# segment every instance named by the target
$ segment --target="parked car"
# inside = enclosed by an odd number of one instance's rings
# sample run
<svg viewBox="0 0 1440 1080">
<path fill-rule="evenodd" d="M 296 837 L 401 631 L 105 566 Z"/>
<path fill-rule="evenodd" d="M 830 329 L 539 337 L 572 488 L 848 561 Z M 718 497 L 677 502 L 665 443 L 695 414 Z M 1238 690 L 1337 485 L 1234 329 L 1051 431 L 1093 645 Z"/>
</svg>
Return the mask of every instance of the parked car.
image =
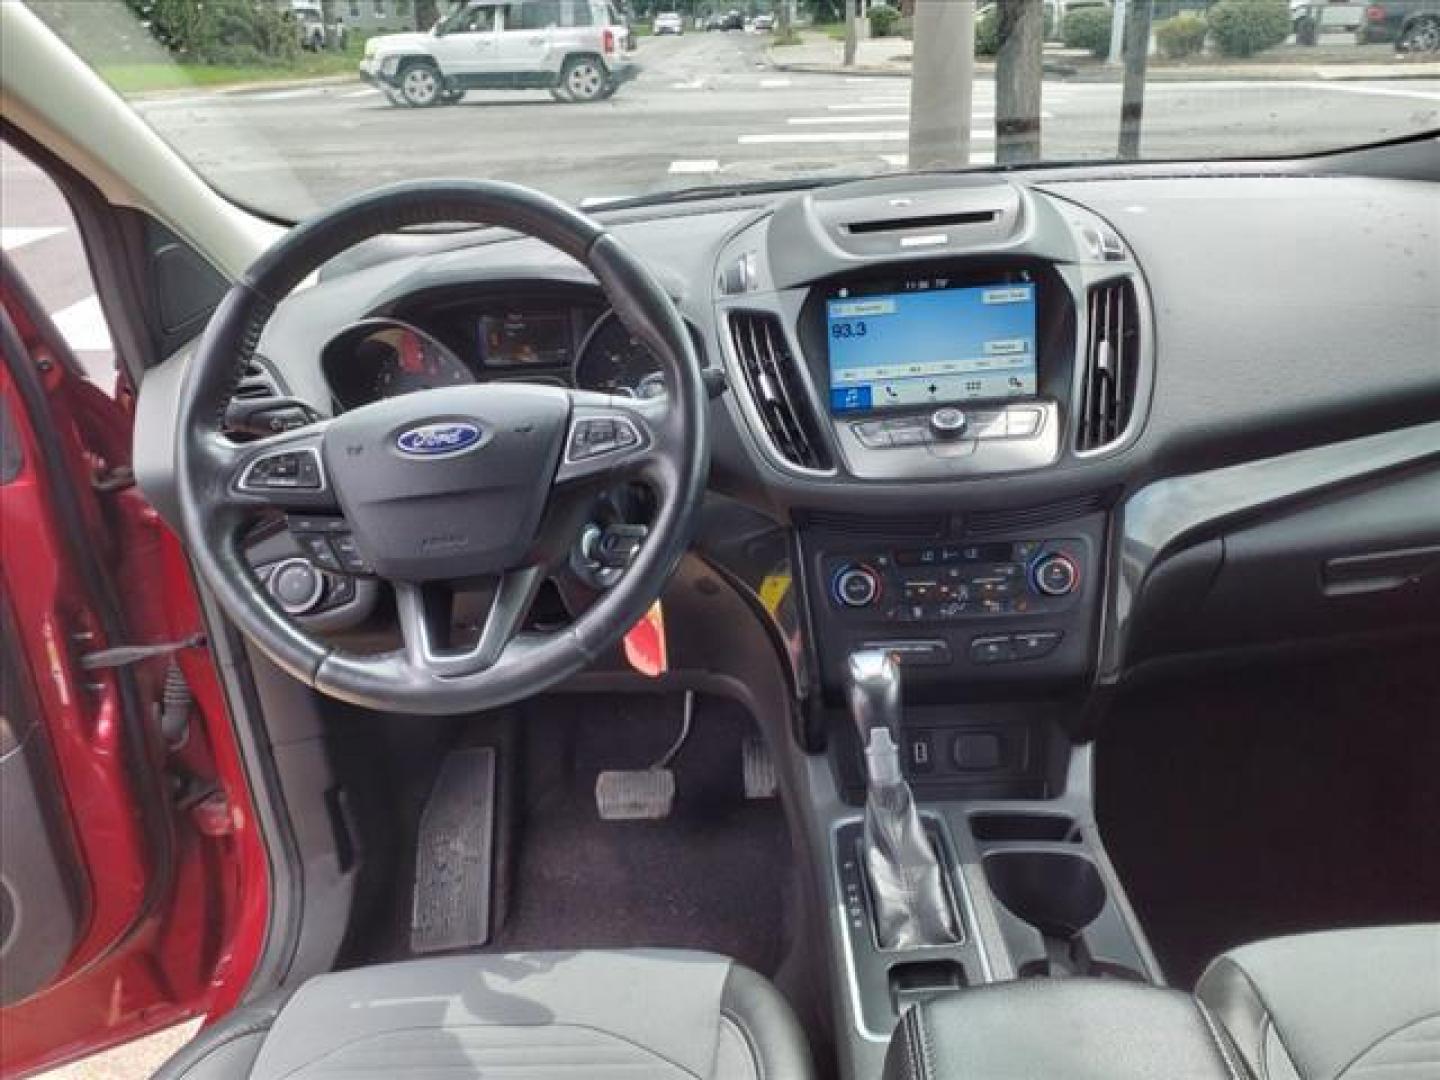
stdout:
<svg viewBox="0 0 1440 1080">
<path fill-rule="evenodd" d="M 684 32 L 683 19 L 677 12 L 665 12 L 656 15 L 652 25 L 652 34 L 656 37 L 671 34 L 681 36 Z"/>
<path fill-rule="evenodd" d="M 1291 21 L 1297 44 L 1308 46 L 1318 44 L 1321 34 L 1355 34 L 1365 21 L 1367 5 L 1359 0 L 1290 0 Z"/>
<path fill-rule="evenodd" d="M 773 29 L 775 22 L 775 16 L 771 13 L 763 13 L 755 16 L 752 22 L 752 28 L 756 31 L 769 31 Z"/>
<path fill-rule="evenodd" d="M 745 27 L 745 17 L 741 11 L 733 9 L 724 14 L 721 18 L 720 29 L 724 31 L 743 31 Z"/>
<path fill-rule="evenodd" d="M 1366 6 L 1364 21 L 1356 34 L 1362 42 L 1375 43 L 1394 42 L 1397 52 L 1407 54 L 1440 53 L 1440 0 L 1383 0 Z"/>
<path fill-rule="evenodd" d="M 393 103 L 417 108 L 458 102 L 468 89 L 549 89 L 557 100 L 584 103 L 607 98 L 639 70 L 632 60 L 633 37 L 607 0 L 471 0 L 438 22 L 430 32 L 384 35 L 368 39 L 359 69 L 362 79 L 385 90 Z"/>
</svg>

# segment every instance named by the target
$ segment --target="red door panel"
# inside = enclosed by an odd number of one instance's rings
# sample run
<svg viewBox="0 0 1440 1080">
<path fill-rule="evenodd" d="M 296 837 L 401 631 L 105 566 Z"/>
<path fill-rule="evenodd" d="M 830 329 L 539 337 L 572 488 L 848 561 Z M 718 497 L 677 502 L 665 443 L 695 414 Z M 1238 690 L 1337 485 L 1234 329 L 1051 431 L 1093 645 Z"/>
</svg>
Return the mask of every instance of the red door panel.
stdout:
<svg viewBox="0 0 1440 1080">
<path fill-rule="evenodd" d="M 22 668 L 57 790 L 45 813 L 66 818 L 50 825 L 75 863 L 68 868 L 81 918 L 62 965 L 43 987 L 0 987 L 0 1071 L 6 1075 L 27 1072 L 127 1040 L 190 1016 L 224 1012 L 242 995 L 262 946 L 267 908 L 267 864 L 216 675 L 203 643 L 119 667 L 88 667 L 84 658 L 121 645 L 200 641 L 201 623 L 183 553 L 127 478 L 131 420 L 127 400 L 114 401 L 83 380 L 7 265 L 1 297 L 7 314 L 0 384 L 14 466 L 0 488 L 4 554 L 0 554 L 0 598 L 8 610 L 7 649 Z M 194 704 L 171 713 L 187 719 L 166 737 L 160 722 L 166 681 L 179 687 L 182 676 Z M 5 874 L 23 884 L 27 866 L 11 864 L 7 850 Z"/>
</svg>

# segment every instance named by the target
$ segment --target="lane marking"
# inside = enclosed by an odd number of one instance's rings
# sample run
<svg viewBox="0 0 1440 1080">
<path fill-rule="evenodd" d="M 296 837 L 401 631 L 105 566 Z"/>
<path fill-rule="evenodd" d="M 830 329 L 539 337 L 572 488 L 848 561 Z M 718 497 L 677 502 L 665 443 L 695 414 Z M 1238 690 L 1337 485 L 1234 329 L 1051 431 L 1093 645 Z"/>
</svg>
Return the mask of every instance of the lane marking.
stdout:
<svg viewBox="0 0 1440 1080">
<path fill-rule="evenodd" d="M 632 197 L 627 195 L 605 195 L 601 196 L 588 196 L 581 199 L 579 205 L 582 209 L 600 206 L 611 203 L 619 202 Z"/>
<path fill-rule="evenodd" d="M 789 78 L 768 78 L 760 80 L 759 85 L 763 88 L 778 88 L 789 87 L 793 84 Z"/>
<path fill-rule="evenodd" d="M 13 251 L 30 244 L 36 243 L 67 231 L 65 227 L 32 227 L 6 226 L 0 228 L 0 250 L 7 252 Z"/>
<path fill-rule="evenodd" d="M 702 78 L 698 77 L 688 82 L 680 82 L 672 84 L 672 89 L 681 90 L 695 90 L 704 89 L 706 85 L 706 81 Z"/>
<path fill-rule="evenodd" d="M 370 87 L 366 87 L 359 90 L 340 95 L 340 97 L 347 100 L 380 94 L 381 92 L 378 88 Z"/>
<path fill-rule="evenodd" d="M 1440 92 L 1392 87 L 1360 86 L 1331 81 L 1314 84 L 1320 88 L 1354 94 L 1409 98 L 1430 101 L 1440 101 Z"/>
<path fill-rule="evenodd" d="M 297 89 L 276 91 L 254 94 L 230 94 L 231 99 L 247 101 L 276 101 L 290 99 L 322 93 L 324 88 L 316 87 L 306 87 Z"/>
<path fill-rule="evenodd" d="M 112 340 L 97 296 L 92 295 L 87 298 L 51 314 L 52 322 L 74 351 L 79 352 L 113 350 Z"/>
<path fill-rule="evenodd" d="M 718 172 L 720 167 L 718 159 L 693 159 L 689 160 L 676 160 L 671 162 L 667 172 L 672 175 L 683 174 L 708 174 Z"/>
</svg>

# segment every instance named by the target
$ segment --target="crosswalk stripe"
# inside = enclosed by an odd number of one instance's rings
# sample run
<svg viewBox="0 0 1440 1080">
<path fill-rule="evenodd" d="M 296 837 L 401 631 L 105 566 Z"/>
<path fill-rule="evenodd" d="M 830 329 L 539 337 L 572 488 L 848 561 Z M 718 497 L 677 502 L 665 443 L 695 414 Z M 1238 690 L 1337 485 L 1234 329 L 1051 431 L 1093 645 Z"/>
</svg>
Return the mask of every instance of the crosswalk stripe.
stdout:
<svg viewBox="0 0 1440 1080">
<path fill-rule="evenodd" d="M 719 171 L 719 161 L 715 159 L 672 160 L 667 172 L 672 175 L 685 174 L 707 174 Z"/>
<path fill-rule="evenodd" d="M 7 226 L 0 228 L 0 250 L 7 252 L 13 251 L 30 244 L 36 243 L 67 231 L 64 227 L 31 227 Z"/>
<path fill-rule="evenodd" d="M 890 142 L 906 141 L 909 137 L 908 130 L 875 131 L 771 132 L 742 135 L 736 140 L 743 145 Z M 979 127 L 970 133 L 973 141 L 984 141 L 993 139 L 993 132 Z"/>
</svg>

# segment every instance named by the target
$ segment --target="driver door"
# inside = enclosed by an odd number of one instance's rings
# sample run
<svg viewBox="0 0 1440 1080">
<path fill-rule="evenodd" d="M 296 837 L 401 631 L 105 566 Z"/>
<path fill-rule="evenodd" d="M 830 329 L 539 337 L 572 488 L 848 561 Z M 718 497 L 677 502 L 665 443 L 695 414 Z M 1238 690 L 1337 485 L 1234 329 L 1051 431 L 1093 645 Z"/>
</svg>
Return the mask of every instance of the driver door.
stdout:
<svg viewBox="0 0 1440 1080">
<path fill-rule="evenodd" d="M 481 79 L 497 70 L 497 58 L 500 35 L 497 20 L 498 7 L 493 3 L 471 3 L 444 22 L 445 33 L 434 36 L 433 52 L 445 76 L 470 79 Z"/>
<path fill-rule="evenodd" d="M 93 354 L 73 351 L 74 332 L 64 311 L 53 321 L 9 256 L 0 255 L 0 767 L 0 1074 L 11 1076 L 50 1067 L 202 1014 L 218 1015 L 234 1005 L 250 976 L 265 931 L 267 872 L 232 734 L 181 549 L 135 488 L 130 462 L 132 393 L 126 376 L 97 371 Z M 53 286 L 61 259 L 39 249 L 74 229 L 74 218 L 21 234 L 9 221 L 12 206 L 36 216 L 66 210 L 53 181 L 5 143 L 7 236 L 37 242 L 14 252 L 38 287 Z"/>
</svg>

